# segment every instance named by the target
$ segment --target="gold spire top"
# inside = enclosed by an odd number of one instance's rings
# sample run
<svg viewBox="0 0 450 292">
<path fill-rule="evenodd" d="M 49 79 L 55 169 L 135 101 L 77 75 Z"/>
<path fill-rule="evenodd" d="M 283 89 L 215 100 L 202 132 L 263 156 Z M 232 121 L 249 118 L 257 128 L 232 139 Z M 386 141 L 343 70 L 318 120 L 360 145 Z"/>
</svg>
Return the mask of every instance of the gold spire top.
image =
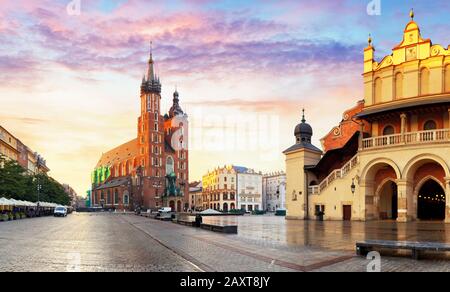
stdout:
<svg viewBox="0 0 450 292">
<path fill-rule="evenodd" d="M 372 46 L 372 39 L 371 34 L 369 34 L 368 41 L 369 46 Z"/>
<path fill-rule="evenodd" d="M 410 17 L 413 22 L 414 19 L 414 15 L 415 17 L 414 11 L 412 8 L 410 11 Z"/>
</svg>

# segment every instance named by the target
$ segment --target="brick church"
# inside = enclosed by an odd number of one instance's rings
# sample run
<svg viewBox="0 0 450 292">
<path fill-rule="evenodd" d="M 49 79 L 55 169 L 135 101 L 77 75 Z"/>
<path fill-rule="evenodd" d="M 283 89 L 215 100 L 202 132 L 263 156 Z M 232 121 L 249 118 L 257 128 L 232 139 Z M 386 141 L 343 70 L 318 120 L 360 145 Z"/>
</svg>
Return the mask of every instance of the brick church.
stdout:
<svg viewBox="0 0 450 292">
<path fill-rule="evenodd" d="M 188 116 L 183 111 L 179 104 L 179 95 L 176 90 L 173 95 L 173 104 L 168 113 L 163 116 L 160 109 L 161 104 L 161 83 L 159 77 L 155 74 L 152 54 L 151 52 L 148 64 L 148 71 L 141 84 L 140 93 L 141 112 L 137 122 L 137 137 L 103 154 L 97 164 L 92 174 L 92 206 L 122 210 L 133 210 L 137 208 L 150 209 L 157 209 L 163 207 L 171 207 L 173 211 L 181 212 L 188 208 L 188 192 L 189 164 L 187 143 L 188 139 Z"/>
</svg>

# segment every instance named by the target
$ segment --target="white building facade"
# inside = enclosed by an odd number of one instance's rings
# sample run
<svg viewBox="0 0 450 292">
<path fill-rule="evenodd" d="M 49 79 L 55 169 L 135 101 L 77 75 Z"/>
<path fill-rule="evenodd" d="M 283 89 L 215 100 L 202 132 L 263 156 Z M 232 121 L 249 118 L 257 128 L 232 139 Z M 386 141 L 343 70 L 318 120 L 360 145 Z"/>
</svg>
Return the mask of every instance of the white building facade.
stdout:
<svg viewBox="0 0 450 292">
<path fill-rule="evenodd" d="M 267 174 L 263 176 L 263 206 L 264 210 L 270 212 L 274 212 L 278 210 L 286 210 L 286 176 L 285 172 L 277 172 L 273 173 Z"/>
<path fill-rule="evenodd" d="M 238 209 L 244 210 L 250 212 L 258 210 L 263 210 L 262 181 L 262 173 L 255 172 L 254 170 L 242 167 L 234 167 L 237 173 L 237 201 Z"/>
</svg>

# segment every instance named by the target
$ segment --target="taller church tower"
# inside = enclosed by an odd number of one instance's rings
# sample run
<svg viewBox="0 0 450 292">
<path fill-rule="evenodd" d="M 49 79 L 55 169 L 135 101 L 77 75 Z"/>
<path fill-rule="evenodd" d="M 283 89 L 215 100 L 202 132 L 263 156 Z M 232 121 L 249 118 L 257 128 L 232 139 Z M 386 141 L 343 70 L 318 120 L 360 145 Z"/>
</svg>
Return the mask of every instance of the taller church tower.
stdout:
<svg viewBox="0 0 450 292">
<path fill-rule="evenodd" d="M 141 114 L 138 120 L 138 139 L 140 159 L 140 165 L 143 166 L 143 175 L 156 178 L 162 177 L 164 175 L 162 171 L 162 164 L 164 126 L 164 122 L 160 114 L 161 90 L 161 84 L 159 79 L 154 72 L 154 62 L 151 49 L 148 64 L 147 76 L 144 76 L 142 81 L 140 98 L 141 100 Z"/>
</svg>

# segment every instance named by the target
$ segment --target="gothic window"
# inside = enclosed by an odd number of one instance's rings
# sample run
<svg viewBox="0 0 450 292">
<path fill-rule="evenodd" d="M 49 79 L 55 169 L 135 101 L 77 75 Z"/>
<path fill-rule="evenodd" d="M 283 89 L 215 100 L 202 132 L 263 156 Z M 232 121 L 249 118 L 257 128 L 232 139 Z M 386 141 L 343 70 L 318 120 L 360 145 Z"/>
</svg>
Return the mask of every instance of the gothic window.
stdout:
<svg viewBox="0 0 450 292">
<path fill-rule="evenodd" d="M 154 128 L 155 131 L 158 131 L 158 125 L 159 124 L 155 123 Z"/>
<path fill-rule="evenodd" d="M 174 172 L 174 161 L 172 157 L 170 156 L 168 156 L 166 160 L 166 174 L 170 174 Z"/>
<path fill-rule="evenodd" d="M 383 135 L 386 136 L 395 134 L 395 130 L 394 127 L 389 125 L 390 126 L 386 126 L 383 130 Z"/>
<path fill-rule="evenodd" d="M 437 128 L 436 122 L 432 120 L 427 121 L 424 125 L 424 130 L 427 131 L 432 130 L 436 130 Z"/>
<path fill-rule="evenodd" d="M 109 189 L 107 192 L 107 194 L 106 203 L 109 204 L 110 204 L 110 199 L 111 193 Z"/>
<path fill-rule="evenodd" d="M 381 103 L 382 101 L 382 82 L 381 78 L 377 78 L 374 83 L 374 103 Z"/>
<path fill-rule="evenodd" d="M 395 98 L 398 99 L 399 99 L 403 97 L 403 74 L 401 73 L 397 73 L 395 76 Z"/>
<path fill-rule="evenodd" d="M 151 107 L 151 95 L 147 95 L 147 111 L 150 111 Z"/>
<path fill-rule="evenodd" d="M 428 69 L 427 68 L 423 68 L 420 72 L 420 95 L 428 95 L 430 91 L 429 90 L 429 84 L 430 74 Z"/>
<path fill-rule="evenodd" d="M 116 188 L 114 195 L 114 204 L 117 205 L 119 204 L 119 194 L 117 189 Z"/>
<path fill-rule="evenodd" d="M 123 199 L 123 201 L 124 205 L 128 205 L 129 203 L 129 198 L 128 194 L 124 194 Z"/>
</svg>

